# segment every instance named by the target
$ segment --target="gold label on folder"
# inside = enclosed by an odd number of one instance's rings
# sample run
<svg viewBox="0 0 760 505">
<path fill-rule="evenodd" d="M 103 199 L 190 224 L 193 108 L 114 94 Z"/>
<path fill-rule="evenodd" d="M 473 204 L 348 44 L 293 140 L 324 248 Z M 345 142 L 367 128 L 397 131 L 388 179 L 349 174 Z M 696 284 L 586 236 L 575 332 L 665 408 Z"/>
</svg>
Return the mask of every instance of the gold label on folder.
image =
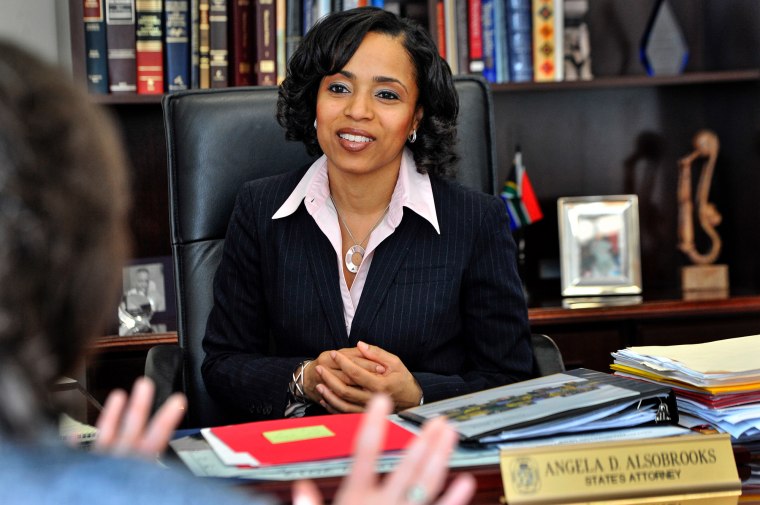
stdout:
<svg viewBox="0 0 760 505">
<path fill-rule="evenodd" d="M 323 425 L 317 425 L 315 426 L 310 426 L 286 429 L 264 432 L 263 435 L 270 443 L 275 444 L 288 443 L 320 438 L 332 437 L 336 435 L 330 429 Z"/>
<path fill-rule="evenodd" d="M 646 498 L 662 497 L 662 503 L 691 503 L 696 500 L 712 497 L 705 503 L 720 503 L 719 497 L 729 497 L 729 503 L 735 503 L 741 488 L 729 435 L 688 435 L 678 437 L 596 443 L 589 443 L 503 450 L 501 454 L 501 470 L 507 501 L 510 505 L 533 504 L 548 504 L 608 501 L 623 503 L 653 503 Z"/>
</svg>

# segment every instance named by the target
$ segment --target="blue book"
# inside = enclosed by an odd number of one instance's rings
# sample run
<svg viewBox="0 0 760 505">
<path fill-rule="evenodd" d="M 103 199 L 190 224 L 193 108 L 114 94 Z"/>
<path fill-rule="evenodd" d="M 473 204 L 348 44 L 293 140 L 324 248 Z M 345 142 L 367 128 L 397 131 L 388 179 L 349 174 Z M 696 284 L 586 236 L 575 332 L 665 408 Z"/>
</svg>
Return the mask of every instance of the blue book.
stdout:
<svg viewBox="0 0 760 505">
<path fill-rule="evenodd" d="M 496 82 L 499 83 L 509 82 L 509 71 L 508 69 L 509 61 L 506 24 L 506 9 L 505 0 L 494 0 L 494 6 L 493 10 L 494 14 L 494 41 L 496 60 L 495 58 L 496 74 Z"/>
<path fill-rule="evenodd" d="M 377 7 L 382 9 L 385 5 L 385 1 L 383 0 L 371 0 L 370 5 L 374 7 Z"/>
<path fill-rule="evenodd" d="M 109 93 L 107 46 L 105 12 L 103 0 L 92 1 L 88 0 L 83 0 L 83 11 L 86 72 L 89 93 L 105 94 Z"/>
<path fill-rule="evenodd" d="M 508 43 L 509 73 L 510 80 L 514 82 L 529 82 L 533 80 L 532 39 L 532 23 L 531 0 L 506 0 L 506 8 Z"/>
<path fill-rule="evenodd" d="M 483 60 L 484 64 L 483 73 L 483 77 L 489 82 L 494 83 L 498 82 L 497 71 L 497 52 L 495 34 L 495 18 L 494 5 L 497 0 L 481 0 L 482 24 Z"/>
<path fill-rule="evenodd" d="M 303 19 L 302 17 L 303 25 L 303 34 L 307 33 L 313 25 L 315 21 L 315 0 L 303 0 L 302 9 L 303 7 Z"/>
<path fill-rule="evenodd" d="M 169 93 L 188 89 L 191 83 L 190 66 L 191 61 L 190 48 L 190 23 L 189 0 L 165 0 L 164 17 L 165 29 L 166 73 L 165 80 Z"/>
</svg>

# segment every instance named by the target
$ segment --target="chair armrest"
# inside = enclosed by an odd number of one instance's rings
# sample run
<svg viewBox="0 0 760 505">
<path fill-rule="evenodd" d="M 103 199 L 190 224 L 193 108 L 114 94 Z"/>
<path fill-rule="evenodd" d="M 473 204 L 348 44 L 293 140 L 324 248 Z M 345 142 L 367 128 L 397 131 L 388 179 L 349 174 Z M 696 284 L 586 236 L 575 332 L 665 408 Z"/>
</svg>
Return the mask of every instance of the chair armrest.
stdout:
<svg viewBox="0 0 760 505">
<path fill-rule="evenodd" d="M 531 336 L 534 354 L 534 376 L 539 377 L 564 372 L 565 368 L 561 353 L 557 345 L 549 336 L 542 334 L 532 334 Z"/>
<path fill-rule="evenodd" d="M 172 393 L 182 391 L 182 350 L 180 346 L 175 344 L 162 344 L 151 347 L 147 353 L 144 374 L 154 382 L 155 386 L 155 394 L 152 412 L 155 412 L 166 400 Z"/>
</svg>

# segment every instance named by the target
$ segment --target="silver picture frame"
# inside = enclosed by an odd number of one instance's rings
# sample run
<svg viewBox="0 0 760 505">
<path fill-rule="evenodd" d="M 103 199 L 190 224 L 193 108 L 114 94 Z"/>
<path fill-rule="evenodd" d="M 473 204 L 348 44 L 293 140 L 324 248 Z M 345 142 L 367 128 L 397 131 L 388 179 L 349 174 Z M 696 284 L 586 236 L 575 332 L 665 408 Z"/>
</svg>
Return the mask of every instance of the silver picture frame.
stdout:
<svg viewBox="0 0 760 505">
<path fill-rule="evenodd" d="M 638 205 L 637 195 L 612 195 L 604 196 L 562 197 L 557 200 L 560 247 L 561 284 L 562 296 L 634 295 L 642 293 Z"/>
</svg>

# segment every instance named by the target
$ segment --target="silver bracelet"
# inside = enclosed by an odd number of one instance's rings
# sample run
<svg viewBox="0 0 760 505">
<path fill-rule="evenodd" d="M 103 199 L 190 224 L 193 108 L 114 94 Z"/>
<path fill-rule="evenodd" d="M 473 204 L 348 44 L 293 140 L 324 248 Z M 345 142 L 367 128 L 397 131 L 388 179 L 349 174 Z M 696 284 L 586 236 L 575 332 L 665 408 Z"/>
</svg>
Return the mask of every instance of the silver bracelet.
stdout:
<svg viewBox="0 0 760 505">
<path fill-rule="evenodd" d="M 299 366 L 293 371 L 290 391 L 295 399 L 302 402 L 308 401 L 308 398 L 305 393 L 304 388 L 304 373 L 307 366 L 314 360 L 305 360 L 299 364 Z"/>
</svg>

